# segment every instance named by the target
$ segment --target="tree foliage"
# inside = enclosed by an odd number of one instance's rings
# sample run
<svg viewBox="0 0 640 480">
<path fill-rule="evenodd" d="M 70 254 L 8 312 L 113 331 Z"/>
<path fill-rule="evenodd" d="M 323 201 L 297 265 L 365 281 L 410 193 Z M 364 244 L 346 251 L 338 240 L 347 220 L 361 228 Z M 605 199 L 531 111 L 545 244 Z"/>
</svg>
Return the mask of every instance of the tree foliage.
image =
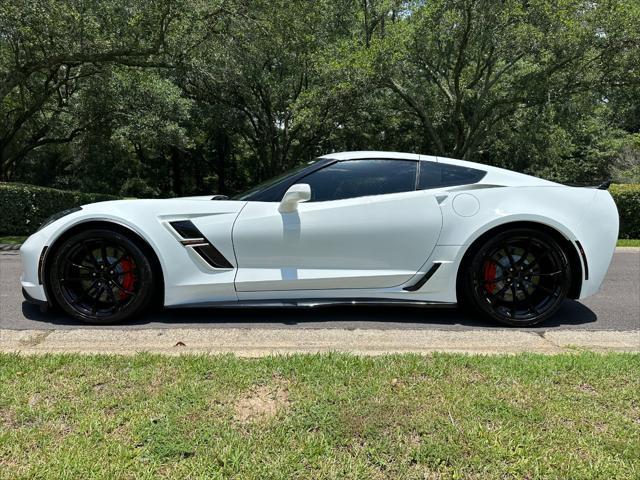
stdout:
<svg viewBox="0 0 640 480">
<path fill-rule="evenodd" d="M 640 124 L 637 96 L 640 91 L 640 6 L 636 0 L 428 0 L 293 0 L 289 1 L 191 0 L 148 1 L 138 0 L 5 0 L 0 8 L 0 179 L 124 195 L 166 196 L 196 193 L 232 193 L 321 154 L 338 150 L 373 149 L 412 151 L 477 160 L 564 181 L 591 182 L 611 175 L 622 181 L 637 177 Z"/>
</svg>

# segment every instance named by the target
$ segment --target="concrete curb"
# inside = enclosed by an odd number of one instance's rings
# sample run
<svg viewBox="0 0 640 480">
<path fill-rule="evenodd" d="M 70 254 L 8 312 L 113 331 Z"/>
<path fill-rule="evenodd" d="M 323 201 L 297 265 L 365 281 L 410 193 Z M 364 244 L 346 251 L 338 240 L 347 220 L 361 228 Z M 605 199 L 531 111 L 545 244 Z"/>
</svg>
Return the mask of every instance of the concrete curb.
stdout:
<svg viewBox="0 0 640 480">
<path fill-rule="evenodd" d="M 565 330 L 542 332 L 528 332 L 513 330 L 469 331 L 417 330 L 310 329 L 290 330 L 228 328 L 224 329 L 149 329 L 141 330 L 125 329 L 111 330 L 89 329 L 61 330 L 0 330 L 0 352 L 27 354 L 68 353 L 129 355 L 144 352 L 173 355 L 186 354 L 219 354 L 232 353 L 242 357 L 257 357 L 282 354 L 340 352 L 362 355 L 378 355 L 396 353 L 410 353 L 427 354 L 435 352 L 446 352 L 476 354 L 513 354 L 525 352 L 551 354 L 583 350 L 598 351 L 640 352 L 640 331 L 587 331 Z"/>
</svg>

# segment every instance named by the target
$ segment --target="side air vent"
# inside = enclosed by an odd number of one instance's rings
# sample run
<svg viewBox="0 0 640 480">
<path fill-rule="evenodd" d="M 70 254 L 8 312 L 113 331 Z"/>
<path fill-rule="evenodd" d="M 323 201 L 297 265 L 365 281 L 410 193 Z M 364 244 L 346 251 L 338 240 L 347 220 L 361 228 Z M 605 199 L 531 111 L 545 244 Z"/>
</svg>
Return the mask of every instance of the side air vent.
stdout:
<svg viewBox="0 0 640 480">
<path fill-rule="evenodd" d="M 194 224 L 191 221 L 185 220 L 183 221 L 178 221 L 170 222 L 170 224 L 175 231 L 184 239 L 191 239 L 204 238 L 202 234 Z"/>
<path fill-rule="evenodd" d="M 206 244 L 208 245 L 196 246 L 192 248 L 208 263 L 215 268 L 220 268 L 229 269 L 234 268 L 224 256 L 211 244 Z"/>
<path fill-rule="evenodd" d="M 441 263 L 434 263 L 430 269 L 414 284 L 403 288 L 406 291 L 416 291 L 420 289 L 435 273 L 441 265 Z"/>
<path fill-rule="evenodd" d="M 211 244 L 191 221 L 187 220 L 170 222 L 171 227 L 182 237 L 181 244 L 187 248 L 191 248 L 208 264 L 213 268 L 224 269 L 233 269 L 234 267 L 215 246 Z"/>
</svg>

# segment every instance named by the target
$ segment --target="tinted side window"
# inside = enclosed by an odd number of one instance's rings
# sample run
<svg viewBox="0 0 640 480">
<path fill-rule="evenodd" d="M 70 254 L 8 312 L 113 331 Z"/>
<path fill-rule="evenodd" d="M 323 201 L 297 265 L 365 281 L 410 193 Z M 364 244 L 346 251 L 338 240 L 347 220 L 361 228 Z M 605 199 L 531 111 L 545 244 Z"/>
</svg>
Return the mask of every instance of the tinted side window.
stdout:
<svg viewBox="0 0 640 480">
<path fill-rule="evenodd" d="M 403 192 L 415 190 L 417 162 L 400 160 L 352 160 L 337 162 L 298 180 L 297 183 L 308 183 L 311 188 L 311 201 L 325 201 L 343 199 L 365 196 Z"/>
<path fill-rule="evenodd" d="M 418 189 L 427 189 L 463 185 L 471 184 L 479 182 L 487 173 L 481 170 L 471 168 L 426 161 L 420 163 L 420 175 Z"/>
</svg>

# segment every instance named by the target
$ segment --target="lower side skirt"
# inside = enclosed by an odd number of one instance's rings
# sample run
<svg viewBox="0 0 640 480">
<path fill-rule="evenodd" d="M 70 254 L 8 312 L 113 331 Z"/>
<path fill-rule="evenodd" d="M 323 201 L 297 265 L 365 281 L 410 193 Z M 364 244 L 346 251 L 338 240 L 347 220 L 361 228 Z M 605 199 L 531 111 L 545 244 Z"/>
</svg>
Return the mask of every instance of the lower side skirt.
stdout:
<svg viewBox="0 0 640 480">
<path fill-rule="evenodd" d="M 213 302 L 201 302 L 167 306 L 166 308 L 172 309 L 177 308 L 245 308 L 249 307 L 262 308 L 309 308 L 339 306 L 388 306 L 411 307 L 434 308 L 453 308 L 457 306 L 457 303 L 439 302 L 433 302 L 414 300 L 390 299 L 366 298 L 337 298 L 333 299 L 286 299 L 264 300 L 245 300 Z"/>
</svg>

